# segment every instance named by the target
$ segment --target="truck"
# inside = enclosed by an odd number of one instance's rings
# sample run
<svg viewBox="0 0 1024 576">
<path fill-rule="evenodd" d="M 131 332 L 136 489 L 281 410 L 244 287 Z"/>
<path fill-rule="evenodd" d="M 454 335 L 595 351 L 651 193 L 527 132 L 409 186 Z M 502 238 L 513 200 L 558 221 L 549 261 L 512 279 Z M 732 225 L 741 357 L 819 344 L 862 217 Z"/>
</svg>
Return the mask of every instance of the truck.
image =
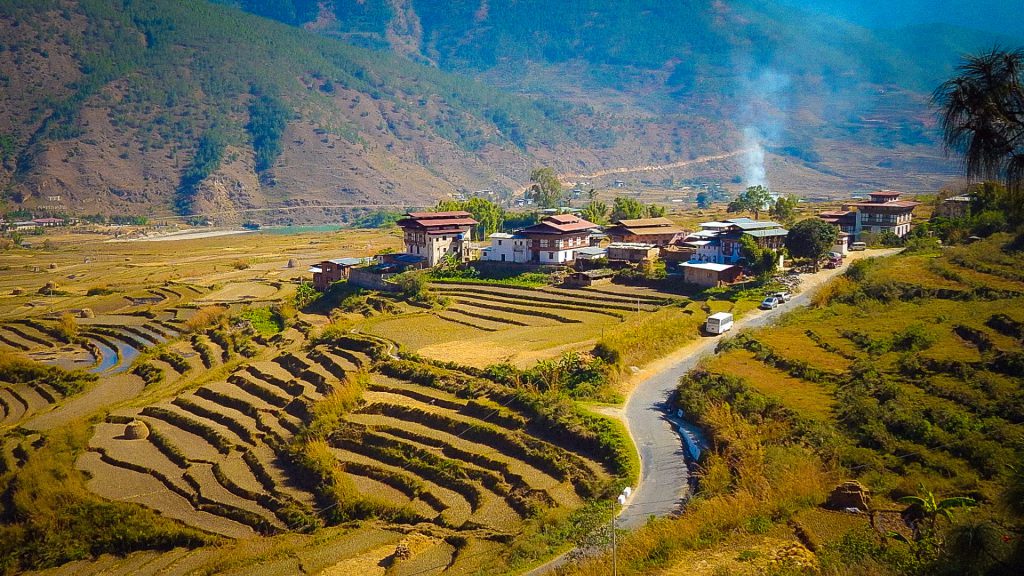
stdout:
<svg viewBox="0 0 1024 576">
<path fill-rule="evenodd" d="M 723 312 L 713 314 L 709 315 L 706 321 L 705 328 L 706 332 L 713 334 L 723 334 L 732 329 L 734 321 L 733 315 L 731 313 Z"/>
</svg>

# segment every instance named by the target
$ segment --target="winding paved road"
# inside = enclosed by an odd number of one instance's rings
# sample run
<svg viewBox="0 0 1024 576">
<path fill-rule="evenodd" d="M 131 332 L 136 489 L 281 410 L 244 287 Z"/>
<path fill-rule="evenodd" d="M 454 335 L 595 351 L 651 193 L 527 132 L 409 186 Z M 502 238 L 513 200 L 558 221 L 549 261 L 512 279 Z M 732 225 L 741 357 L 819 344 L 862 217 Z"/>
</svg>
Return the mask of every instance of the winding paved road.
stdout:
<svg viewBox="0 0 1024 576">
<path fill-rule="evenodd" d="M 618 516 L 617 527 L 630 529 L 642 526 L 651 516 L 659 517 L 677 514 L 688 495 L 690 484 L 689 472 L 686 462 L 689 457 L 687 444 L 699 444 L 700 431 L 676 417 L 668 403 L 680 377 L 693 368 L 703 356 L 712 353 L 722 336 L 702 337 L 699 342 L 691 344 L 674 354 L 683 357 L 666 367 L 658 367 L 656 372 L 638 383 L 628 399 L 622 414 L 641 459 L 640 481 Z M 824 270 L 804 280 L 803 290 L 789 302 L 771 311 L 755 310 L 735 323 L 732 334 L 741 330 L 763 327 L 782 314 L 809 303 L 814 293 L 829 280 L 845 271 L 849 263 L 862 258 L 887 256 L 897 253 L 900 248 L 852 253 L 843 267 L 832 270 Z M 565 553 L 527 573 L 526 576 L 539 576 L 550 572 L 568 561 L 569 554 Z"/>
<path fill-rule="evenodd" d="M 628 400 L 624 410 L 624 418 L 641 458 L 641 472 L 639 484 L 620 514 L 618 525 L 624 528 L 635 528 L 646 522 L 650 516 L 665 516 L 677 513 L 687 496 L 690 484 L 689 472 L 686 462 L 692 456 L 686 444 L 696 442 L 700 436 L 700 431 L 676 417 L 669 401 L 680 377 L 695 367 L 701 358 L 712 353 L 722 336 L 704 337 L 699 344 L 687 346 L 684 358 L 640 382 Z M 797 307 L 809 304 L 811 296 L 824 281 L 842 272 L 844 268 L 821 273 L 824 278 L 814 286 L 793 297 L 791 301 L 771 311 L 756 310 L 736 322 L 730 336 L 743 329 L 760 328 L 779 316 Z"/>
</svg>

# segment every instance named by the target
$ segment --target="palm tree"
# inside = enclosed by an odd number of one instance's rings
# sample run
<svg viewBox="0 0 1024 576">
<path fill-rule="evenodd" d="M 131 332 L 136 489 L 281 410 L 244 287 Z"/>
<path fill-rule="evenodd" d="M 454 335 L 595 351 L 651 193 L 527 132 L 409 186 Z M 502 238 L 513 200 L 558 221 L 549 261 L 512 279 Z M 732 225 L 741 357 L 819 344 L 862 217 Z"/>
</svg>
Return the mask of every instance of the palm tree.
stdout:
<svg viewBox="0 0 1024 576">
<path fill-rule="evenodd" d="M 944 143 L 948 149 L 963 151 L 965 172 L 969 178 L 1002 180 L 1013 193 L 1024 187 L 1024 49 L 1009 51 L 997 47 L 985 53 L 967 57 L 957 70 L 957 75 L 940 85 L 933 94 L 933 103 L 940 108 Z"/>
</svg>

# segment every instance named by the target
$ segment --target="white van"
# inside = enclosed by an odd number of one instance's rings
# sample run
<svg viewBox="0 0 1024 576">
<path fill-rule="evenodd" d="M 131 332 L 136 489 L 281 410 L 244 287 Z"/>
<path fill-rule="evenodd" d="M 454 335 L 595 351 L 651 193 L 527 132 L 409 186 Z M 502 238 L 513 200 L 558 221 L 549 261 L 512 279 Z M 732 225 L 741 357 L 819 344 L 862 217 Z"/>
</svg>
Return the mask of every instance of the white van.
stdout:
<svg viewBox="0 0 1024 576">
<path fill-rule="evenodd" d="M 720 312 L 708 316 L 705 327 L 705 329 L 708 333 L 715 334 L 722 334 L 728 331 L 733 327 L 734 319 L 732 313 Z"/>
<path fill-rule="evenodd" d="M 867 246 L 865 242 L 853 242 L 850 246 L 850 251 L 861 251 L 866 250 Z"/>
</svg>

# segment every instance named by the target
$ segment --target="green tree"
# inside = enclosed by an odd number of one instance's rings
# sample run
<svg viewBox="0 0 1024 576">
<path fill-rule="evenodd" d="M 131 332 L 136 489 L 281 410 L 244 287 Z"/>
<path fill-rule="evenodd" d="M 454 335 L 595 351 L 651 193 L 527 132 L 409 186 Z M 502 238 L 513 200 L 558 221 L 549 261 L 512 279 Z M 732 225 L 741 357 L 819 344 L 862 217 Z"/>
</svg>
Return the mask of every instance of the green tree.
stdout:
<svg viewBox="0 0 1024 576">
<path fill-rule="evenodd" d="M 536 169 L 531 172 L 530 177 L 532 184 L 527 193 L 527 197 L 543 208 L 554 208 L 558 207 L 562 200 L 563 195 L 561 183 L 556 174 L 552 168 L 545 167 Z"/>
<path fill-rule="evenodd" d="M 647 218 L 664 217 L 668 210 L 663 206 L 659 206 L 654 204 L 650 204 L 646 206 L 645 210 Z"/>
<path fill-rule="evenodd" d="M 969 178 L 994 179 L 1002 180 L 1017 197 L 1014 206 L 1020 208 L 1020 193 L 1024 187 L 1024 49 L 1009 51 L 997 47 L 981 54 L 967 56 L 954 77 L 941 84 L 932 95 L 933 103 L 940 108 L 943 139 L 947 149 L 963 152 L 964 171 Z"/>
<path fill-rule="evenodd" d="M 712 203 L 712 199 L 710 194 L 706 191 L 702 191 L 697 194 L 696 199 L 697 207 L 701 209 L 706 209 L 711 207 Z"/>
<path fill-rule="evenodd" d="M 784 197 L 780 196 L 770 208 L 769 214 L 775 220 L 786 225 L 790 225 L 795 219 L 796 211 L 799 201 L 798 197 L 794 195 L 788 195 Z"/>
<path fill-rule="evenodd" d="M 615 197 L 611 216 L 611 220 L 616 221 L 627 219 L 635 219 L 644 218 L 647 213 L 646 207 L 641 203 L 635 199 L 627 197 Z"/>
<path fill-rule="evenodd" d="M 491 234 L 501 230 L 506 218 L 506 211 L 498 205 L 483 198 L 473 197 L 466 201 L 448 200 L 439 201 L 434 210 L 441 211 L 465 211 L 471 213 L 478 224 L 473 230 L 474 239 L 483 240 Z"/>
<path fill-rule="evenodd" d="M 759 214 L 769 206 L 771 202 L 771 196 L 769 191 L 761 185 L 758 185 L 749 187 L 728 205 L 727 212 L 753 212 L 755 220 L 759 218 Z"/>
<path fill-rule="evenodd" d="M 743 235 L 740 239 L 740 247 L 741 255 L 747 262 L 747 267 L 760 279 L 765 279 L 771 276 L 776 270 L 778 263 L 778 255 L 776 251 L 759 246 L 755 240 L 749 235 Z"/>
<path fill-rule="evenodd" d="M 281 140 L 286 127 L 290 112 L 284 102 L 278 98 L 267 94 L 257 95 L 254 90 L 254 98 L 249 107 L 250 120 L 246 127 L 251 137 L 255 154 L 256 172 L 264 172 L 271 167 L 283 150 Z"/>
<path fill-rule="evenodd" d="M 789 231 L 785 241 L 785 245 L 790 254 L 798 258 L 808 258 L 813 260 L 815 268 L 817 270 L 819 260 L 828 253 L 838 237 L 838 228 L 817 218 L 809 218 L 796 223 Z"/>
<path fill-rule="evenodd" d="M 604 203 L 596 200 L 592 200 L 588 204 L 584 206 L 580 214 L 582 218 L 590 222 L 601 225 L 606 225 L 608 222 L 609 207 Z"/>
<path fill-rule="evenodd" d="M 294 304 L 296 308 L 303 309 L 318 299 L 322 294 L 309 283 L 303 282 L 296 288 L 296 292 L 294 298 Z"/>
</svg>

